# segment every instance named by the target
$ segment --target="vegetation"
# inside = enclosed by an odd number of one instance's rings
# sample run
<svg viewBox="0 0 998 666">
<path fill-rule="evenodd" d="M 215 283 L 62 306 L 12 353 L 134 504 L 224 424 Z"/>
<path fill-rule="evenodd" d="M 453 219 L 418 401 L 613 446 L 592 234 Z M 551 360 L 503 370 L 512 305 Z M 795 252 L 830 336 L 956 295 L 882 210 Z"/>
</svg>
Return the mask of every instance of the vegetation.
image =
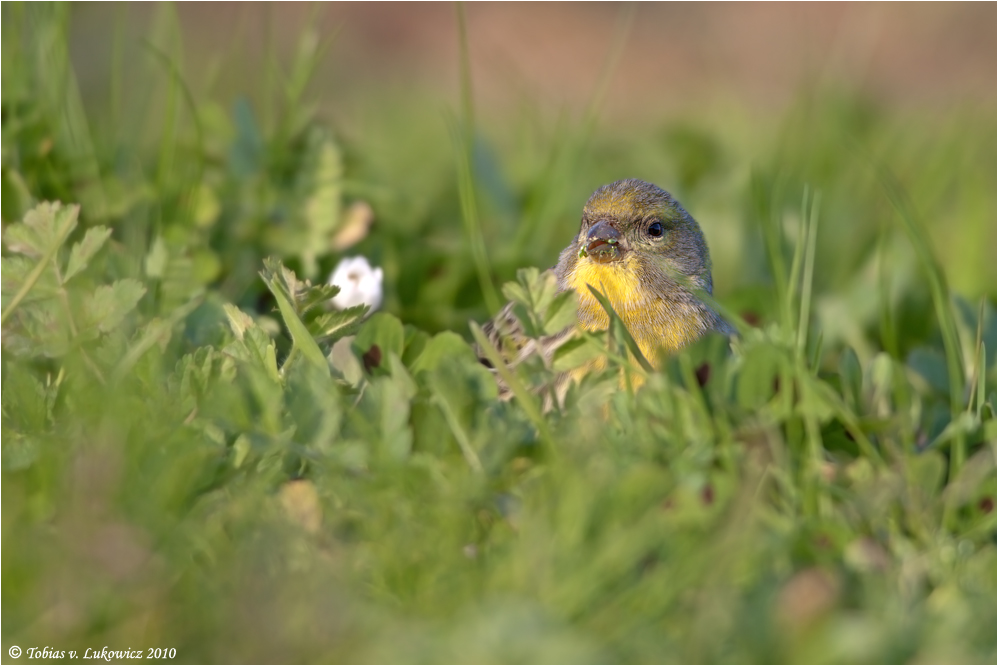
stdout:
<svg viewBox="0 0 998 666">
<path fill-rule="evenodd" d="M 638 129 L 599 123 L 596 104 L 581 121 L 548 121 L 542 113 L 472 122 L 471 96 L 448 122 L 392 103 L 370 121 L 379 131 L 350 137 L 325 120 L 307 93 L 320 42 L 308 34 L 290 65 L 273 62 L 263 100 L 223 102 L 210 89 L 190 89 L 177 54 L 151 40 L 133 69 L 116 60 L 108 100 L 83 102 L 68 55 L 69 7 L 3 6 L 2 649 L 50 646 L 58 650 L 121 649 L 176 648 L 176 661 L 461 662 L 990 662 L 996 659 L 995 109 L 902 115 L 846 90 L 810 89 L 778 122 L 693 115 Z M 539 333 L 565 316 L 538 273 L 517 268 L 550 266 L 573 233 L 584 199 L 597 185 L 633 175 L 672 190 L 705 229 L 715 262 L 715 297 L 742 332 L 735 342 L 710 337 L 651 373 L 628 364 L 626 334 L 580 337 L 547 369 L 538 361 L 518 369 L 515 400 L 499 403 L 494 381 L 472 352 L 474 326 L 515 295 Z M 380 312 L 330 311 L 325 277 L 345 254 L 362 254 L 385 271 L 385 300 Z M 544 412 L 534 389 L 596 349 L 611 354 L 611 368 L 572 387 L 563 407 Z M 620 372 L 646 375 L 641 389 L 622 388 Z"/>
</svg>

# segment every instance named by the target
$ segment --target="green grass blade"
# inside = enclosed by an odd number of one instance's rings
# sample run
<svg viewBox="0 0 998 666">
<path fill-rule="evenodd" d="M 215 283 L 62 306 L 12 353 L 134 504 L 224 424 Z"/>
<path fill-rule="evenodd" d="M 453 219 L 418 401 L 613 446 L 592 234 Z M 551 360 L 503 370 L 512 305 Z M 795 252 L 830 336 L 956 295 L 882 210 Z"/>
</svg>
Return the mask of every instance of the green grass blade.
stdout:
<svg viewBox="0 0 998 666">
<path fill-rule="evenodd" d="M 951 418 L 955 420 L 963 410 L 964 377 L 960 343 L 955 318 L 944 275 L 933 255 L 929 240 L 921 226 L 917 221 L 903 190 L 892 174 L 884 167 L 878 165 L 878 175 L 891 203 L 898 215 L 909 240 L 915 251 L 923 274 L 928 282 L 935 312 L 942 335 L 947 364 Z M 952 447 L 951 479 L 956 479 L 966 459 L 966 441 L 962 430 L 956 437 Z"/>
<path fill-rule="evenodd" d="M 900 355 L 891 292 L 890 276 L 887 265 L 887 245 L 889 234 L 885 225 L 878 234 L 877 252 L 878 286 L 880 301 L 879 313 L 881 345 L 892 357 L 896 358 Z"/>
<path fill-rule="evenodd" d="M 752 175 L 751 188 L 758 223 L 762 233 L 766 255 L 776 295 L 776 302 L 784 330 L 791 331 L 793 324 L 793 298 L 788 287 L 789 283 L 783 248 L 782 212 L 783 180 L 780 174 L 767 183 L 760 172 L 754 171 Z"/>
<path fill-rule="evenodd" d="M 171 82 L 170 89 L 171 102 L 168 106 L 168 120 L 166 124 L 171 130 L 171 134 L 176 131 L 175 104 L 172 102 L 175 88 L 180 91 L 181 98 L 191 118 L 195 133 L 195 153 L 198 157 L 194 162 L 194 172 L 188 181 L 187 196 L 185 197 L 186 219 L 193 219 L 196 202 L 194 192 L 201 182 L 204 166 L 201 157 L 204 153 L 204 135 L 195 100 L 175 61 L 154 45 L 148 42 L 144 45 L 166 71 Z M 160 186 L 164 186 L 167 175 L 165 170 L 172 168 L 172 148 L 161 149 L 160 173 L 158 177 Z M 164 143 L 168 139 L 164 136 Z"/>
<path fill-rule="evenodd" d="M 801 267 L 804 261 L 809 230 L 809 210 L 810 188 L 805 185 L 801 203 L 800 218 L 798 225 L 798 231 L 791 263 L 789 277 L 787 283 L 787 301 L 792 305 L 796 304 L 798 317 L 800 314 L 800 310 L 798 298 L 798 292 L 802 290 L 801 279 Z"/>
<path fill-rule="evenodd" d="M 560 225 L 551 223 L 567 214 L 565 201 L 582 175 L 582 168 L 586 161 L 586 154 L 596 134 L 600 117 L 612 82 L 619 69 L 621 60 L 632 34 L 637 8 L 632 2 L 620 6 L 611 43 L 604 58 L 599 74 L 578 126 L 571 127 L 567 113 L 562 116 L 556 129 L 548 162 L 538 175 L 538 181 L 534 187 L 534 205 L 524 209 L 510 248 L 516 254 L 521 254 L 535 244 L 543 246 L 551 243 L 552 235 L 560 229 Z M 570 213 L 573 217 L 578 212 L 574 210 Z"/>
<path fill-rule="evenodd" d="M 617 323 L 619 327 L 615 328 L 611 325 L 611 330 L 619 330 L 624 339 L 625 346 L 638 363 L 643 370 L 647 373 L 653 372 L 654 369 L 642 353 L 638 345 L 630 333 L 606 296 L 591 285 L 587 285 L 588 289 L 604 309 L 607 313 L 611 321 Z"/>
<path fill-rule="evenodd" d="M 457 441 L 462 453 L 470 468 L 475 472 L 480 474 L 484 471 L 479 457 L 472 446 L 464 429 L 458 420 L 446 398 L 439 394 L 433 397 L 433 401 L 438 407 L 443 415 L 446 422 L 453 435 Z"/>
<path fill-rule="evenodd" d="M 462 218 L 464 225 L 481 291 L 490 314 L 496 313 L 502 305 L 492 279 L 492 273 L 479 217 L 473 163 L 475 132 L 474 112 L 470 70 L 470 57 L 468 49 L 467 28 L 464 3 L 458 2 L 456 6 L 458 27 L 461 99 L 462 113 L 459 130 L 454 132 L 458 150 L 458 187 Z"/>
<path fill-rule="evenodd" d="M 810 320 L 810 314 L 812 294 L 816 244 L 818 232 L 818 210 L 820 206 L 820 193 L 815 193 L 811 200 L 809 213 L 806 224 L 806 248 L 803 263 L 803 270 L 797 339 L 797 351 L 799 358 L 803 358 L 806 353 L 807 340 Z"/>
</svg>

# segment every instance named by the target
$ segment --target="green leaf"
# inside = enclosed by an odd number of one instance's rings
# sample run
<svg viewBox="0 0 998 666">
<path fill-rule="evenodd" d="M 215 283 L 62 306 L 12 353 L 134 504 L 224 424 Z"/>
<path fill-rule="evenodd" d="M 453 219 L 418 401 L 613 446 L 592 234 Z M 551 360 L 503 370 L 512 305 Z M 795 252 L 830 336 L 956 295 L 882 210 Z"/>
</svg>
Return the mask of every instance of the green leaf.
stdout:
<svg viewBox="0 0 998 666">
<path fill-rule="evenodd" d="M 290 306 L 298 302 L 297 294 L 305 289 L 305 283 L 299 280 L 293 271 L 287 268 L 277 259 L 270 257 L 264 259 L 264 269 L 260 274 L 268 288 L 277 296 L 278 291 Z"/>
<path fill-rule="evenodd" d="M 252 318 L 237 307 L 229 303 L 224 303 L 223 308 L 229 321 L 230 326 L 238 341 L 242 341 L 247 330 L 256 326 Z"/>
<path fill-rule="evenodd" d="M 859 409 L 862 392 L 862 369 L 855 351 L 850 347 L 846 347 L 841 354 L 839 360 L 839 373 L 841 378 L 843 397 L 847 405 L 854 410 Z"/>
<path fill-rule="evenodd" d="M 196 405 L 209 393 L 221 367 L 221 358 L 212 347 L 200 347 L 192 353 L 184 356 L 177 364 L 175 371 L 180 376 L 179 389 L 180 397 L 190 403 L 186 408 L 191 408 Z"/>
<path fill-rule="evenodd" d="M 304 173 L 304 188 L 309 192 L 303 208 L 303 214 L 307 232 L 307 239 L 301 251 L 305 274 L 313 275 L 317 269 L 316 259 L 319 254 L 329 251 L 332 233 L 339 226 L 341 215 L 341 194 L 343 175 L 342 161 L 340 151 L 335 142 L 329 136 L 319 135 L 312 140 L 313 145 L 307 158 Z"/>
<path fill-rule="evenodd" d="M 233 452 L 233 459 L 232 463 L 235 468 L 240 468 L 246 460 L 250 453 L 252 446 L 249 438 L 244 434 L 240 434 L 236 439 L 232 446 Z"/>
<path fill-rule="evenodd" d="M 3 258 L 0 264 L 0 272 L 2 272 L 2 296 L 4 304 L 13 298 L 26 284 L 39 262 L 22 255 L 12 255 Z M 25 295 L 21 301 L 25 303 L 52 298 L 58 295 L 60 289 L 54 270 L 43 270 L 38 276 L 30 290 Z"/>
<path fill-rule="evenodd" d="M 230 304 L 225 304 L 224 309 L 237 340 L 224 347 L 223 352 L 239 360 L 250 364 L 260 370 L 275 383 L 281 383 L 276 361 L 276 349 L 272 340 L 253 320 L 250 316 L 244 313 L 235 306 Z"/>
<path fill-rule="evenodd" d="M 86 298 L 84 305 L 84 315 L 88 324 L 87 328 L 93 328 L 102 333 L 106 333 L 116 328 L 128 313 L 132 311 L 147 290 L 139 281 L 131 278 L 126 278 L 109 285 L 100 286 Z"/>
<path fill-rule="evenodd" d="M 332 345 L 329 357 L 332 367 L 349 386 L 357 386 L 363 378 L 364 371 L 361 362 L 355 354 L 351 346 L 352 341 L 348 338 L 343 338 Z"/>
<path fill-rule="evenodd" d="M 51 299 L 34 303 L 18 312 L 16 320 L 20 324 L 4 330 L 3 345 L 5 352 L 9 351 L 18 356 L 43 356 L 54 358 L 63 356 L 69 349 L 72 335 L 63 310 L 57 300 Z"/>
<path fill-rule="evenodd" d="M 435 369 L 445 359 L 450 358 L 463 359 L 470 363 L 481 366 L 468 343 L 460 336 L 452 332 L 446 331 L 433 336 L 425 345 L 422 351 L 411 365 L 411 370 L 414 375 Z"/>
<path fill-rule="evenodd" d="M 565 372 L 581 366 L 605 354 L 605 349 L 602 349 L 594 337 L 583 335 L 569 340 L 560 345 L 554 352 L 552 366 L 556 372 Z"/>
<path fill-rule="evenodd" d="M 308 322 L 307 327 L 311 334 L 318 340 L 327 340 L 333 342 L 356 332 L 362 324 L 364 316 L 370 307 L 366 305 L 359 305 L 340 311 L 334 311 L 323 314 Z"/>
<path fill-rule="evenodd" d="M 159 286 L 159 304 L 162 309 L 169 310 L 177 307 L 203 292 L 205 282 L 211 280 L 209 276 L 202 272 L 206 266 L 199 266 L 195 261 L 195 256 L 205 257 L 210 256 L 200 252 L 192 253 L 188 250 L 183 250 L 175 247 L 170 250 L 164 273 Z M 207 267 L 210 273 L 211 268 Z"/>
<path fill-rule="evenodd" d="M 261 169 L 264 153 L 264 144 L 250 103 L 245 98 L 241 98 L 236 101 L 233 111 L 233 117 L 236 130 L 236 137 L 231 147 L 229 155 L 229 161 L 232 171 L 237 178 L 244 179 L 256 173 Z"/>
<path fill-rule="evenodd" d="M 427 333 L 407 323 L 404 327 L 405 337 L 402 361 L 411 372 L 415 363 L 425 350 L 427 345 L 431 341 L 431 336 Z"/>
<path fill-rule="evenodd" d="M 131 371 L 137 361 L 151 348 L 156 344 L 165 345 L 169 340 L 176 325 L 183 320 L 201 304 L 201 298 L 196 298 L 177 308 L 165 319 L 155 318 L 147 322 L 141 329 L 137 340 L 130 345 L 128 349 L 116 364 L 114 374 L 115 378 L 120 378 Z"/>
<path fill-rule="evenodd" d="M 876 355 L 868 366 L 867 371 L 870 385 L 873 389 L 875 395 L 880 396 L 887 396 L 893 391 L 895 378 L 895 362 L 893 358 L 885 352 L 881 352 Z"/>
<path fill-rule="evenodd" d="M 43 202 L 27 213 L 22 222 L 9 225 L 4 232 L 3 240 L 9 251 L 36 258 L 42 257 L 58 248 L 76 226 L 79 206 L 64 207 L 60 202 Z"/>
<path fill-rule="evenodd" d="M 4 235 L 4 239 L 11 251 L 20 251 L 31 256 L 39 247 L 43 248 L 39 253 L 41 257 L 31 271 L 23 280 L 14 296 L 8 300 L 5 297 L 3 310 L 0 316 L 0 324 L 5 323 L 46 271 L 67 236 L 75 227 L 80 206 L 61 207 L 58 203 L 41 204 L 26 215 L 24 223 L 10 225 Z"/>
<path fill-rule="evenodd" d="M 517 300 L 529 305 L 533 304 L 533 292 L 535 292 L 540 288 L 538 282 L 540 274 L 539 268 L 534 267 L 526 267 L 517 270 L 517 281 L 505 284 L 503 287 L 503 293 L 512 300 Z"/>
<path fill-rule="evenodd" d="M 460 353 L 439 355 L 433 368 L 422 373 L 420 378 L 425 384 L 431 397 L 431 402 L 438 407 L 446 423 L 471 469 L 480 473 L 483 468 L 478 451 L 485 437 L 478 436 L 479 447 L 475 446 L 469 433 L 474 431 L 476 417 L 480 410 L 481 400 L 494 401 L 498 391 L 492 374 L 475 359 L 468 345 L 463 344 L 467 356 Z M 455 342 L 448 338 L 441 338 L 442 343 L 449 345 Z"/>
<path fill-rule="evenodd" d="M 255 327 L 246 331 L 245 337 L 242 341 L 237 341 L 225 347 L 223 351 L 242 361 L 250 363 L 262 371 L 274 382 L 280 383 L 280 377 L 276 360 L 276 348 L 271 338 L 259 327 Z"/>
<path fill-rule="evenodd" d="M 98 226 L 88 229 L 83 239 L 72 247 L 66 269 L 63 278 L 63 283 L 67 282 L 80 272 L 85 269 L 91 259 L 103 246 L 112 233 L 110 228 Z"/>
<path fill-rule="evenodd" d="M 145 273 L 149 278 L 160 279 L 164 277 L 170 257 L 170 255 L 165 242 L 161 236 L 157 236 L 153 242 L 145 260 Z"/>
<path fill-rule="evenodd" d="M 811 416 L 822 422 L 830 419 L 835 412 L 834 400 L 835 396 L 834 391 L 829 385 L 805 372 L 800 372 L 797 376 L 796 380 L 800 390 L 799 400 L 797 404 L 797 411 L 802 415 Z"/>
<path fill-rule="evenodd" d="M 930 497 L 936 496 L 942 486 L 945 479 L 946 467 L 945 457 L 938 450 L 927 450 L 919 454 L 911 456 L 908 460 L 907 464 L 912 480 L 919 487 Z"/>
<path fill-rule="evenodd" d="M 936 448 L 948 443 L 960 436 L 967 435 L 974 433 L 981 425 L 975 414 L 964 412 L 960 412 L 954 420 L 947 424 L 943 430 L 933 441 L 928 448 Z"/>
<path fill-rule="evenodd" d="M 201 183 L 196 187 L 192 196 L 193 200 L 193 218 L 195 223 L 198 227 L 205 228 L 212 226 L 216 221 L 221 211 L 221 206 L 218 197 L 213 188 Z"/>
<path fill-rule="evenodd" d="M 551 433 L 541 411 L 537 396 L 528 391 L 514 371 L 506 365 L 500 353 L 491 343 L 479 325 L 473 322 L 469 322 L 469 327 L 475 340 L 492 365 L 507 384 L 522 406 L 528 417 L 537 429 L 544 441 L 550 445 L 551 439 Z"/>
<path fill-rule="evenodd" d="M 405 336 L 403 324 L 395 317 L 386 313 L 375 313 L 364 323 L 353 342 L 352 347 L 360 358 L 369 352 L 375 344 L 379 347 L 382 359 L 387 359 L 392 352 L 401 358 L 403 352 Z"/>
<path fill-rule="evenodd" d="M 265 271 L 273 280 L 274 285 L 280 289 L 290 303 L 294 305 L 294 310 L 300 317 L 304 317 L 308 312 L 320 305 L 326 305 L 341 290 L 338 286 L 327 284 L 312 285 L 310 281 L 298 279 L 294 272 L 286 268 L 279 261 L 269 258 L 264 260 Z"/>
<path fill-rule="evenodd" d="M 311 445 L 323 448 L 327 446 L 339 431 L 342 414 L 339 395 L 328 372 L 324 373 L 310 364 L 296 364 L 289 369 L 285 402 L 290 417 L 296 427 L 294 439 L 302 445 Z"/>
<path fill-rule="evenodd" d="M 503 285 L 502 290 L 503 295 L 509 300 L 526 305 L 531 305 L 531 298 L 528 290 L 524 285 L 519 282 L 508 282 Z M 524 271 L 532 270 L 536 272 L 536 268 L 532 269 L 521 269 L 518 273 L 518 277 L 522 276 Z"/>
<path fill-rule="evenodd" d="M 552 270 L 541 272 L 536 268 L 531 267 L 518 270 L 516 282 L 506 283 L 503 287 L 503 294 L 515 303 L 514 310 L 528 337 L 536 338 L 558 332 L 573 323 L 577 300 L 574 291 L 558 292 L 557 279 Z"/>
<path fill-rule="evenodd" d="M 22 174 L 17 170 L 4 165 L 0 187 L 0 201 L 2 201 L 2 208 L 0 214 L 4 220 L 20 219 L 26 214 L 33 200 L 26 182 Z"/>
<path fill-rule="evenodd" d="M 982 496 L 994 496 L 995 478 L 995 460 L 991 450 L 984 449 L 978 451 L 968 459 L 958 475 L 948 483 L 943 495 L 946 503 L 955 506 L 961 506 Z"/>
<path fill-rule="evenodd" d="M 306 289 L 296 294 L 296 309 L 302 316 L 318 305 L 323 305 L 327 303 L 341 291 L 337 285 L 319 284 Z"/>
<path fill-rule="evenodd" d="M 553 335 L 574 324 L 577 319 L 578 298 L 575 290 L 568 290 L 555 295 L 545 310 L 543 330 L 546 335 Z"/>
<path fill-rule="evenodd" d="M 295 345 L 301 352 L 307 360 L 318 368 L 322 368 L 328 373 L 328 364 L 323 353 L 307 329 L 294 311 L 293 307 L 280 292 L 274 292 L 282 317 Z"/>
<path fill-rule="evenodd" d="M 412 401 L 417 393 L 417 386 L 395 353 L 387 353 L 383 361 L 384 371 L 372 378 L 362 394 L 356 410 L 351 410 L 350 415 L 356 428 L 366 433 L 383 459 L 398 461 L 407 458 L 411 452 L 413 436 L 410 420 Z"/>
<path fill-rule="evenodd" d="M 13 363 L 6 365 L 2 398 L 5 427 L 12 426 L 20 431 L 40 433 L 47 430 L 50 417 L 51 404 L 56 391 L 55 387 L 45 387 L 32 372 L 29 365 L 25 363 Z"/>
<path fill-rule="evenodd" d="M 2 453 L 0 453 L 0 469 L 6 472 L 13 472 L 31 467 L 39 457 L 41 447 L 36 437 L 32 437 L 20 432 L 5 432 L 2 443 Z"/>
<path fill-rule="evenodd" d="M 922 348 L 916 348 L 909 353 L 906 364 L 919 375 L 933 388 L 943 395 L 948 394 L 949 376 L 947 368 L 946 359 L 942 353 L 936 349 Z"/>
<path fill-rule="evenodd" d="M 770 344 L 763 343 L 755 345 L 745 351 L 742 364 L 737 376 L 736 395 L 739 404 L 743 407 L 750 410 L 758 409 L 767 403 L 774 393 L 774 380 L 779 376 L 784 364 L 783 354 L 776 348 Z"/>
<path fill-rule="evenodd" d="M 286 268 L 279 261 L 268 259 L 264 261 L 265 269 L 261 272 L 261 276 L 277 301 L 279 309 L 295 346 L 309 362 L 329 375 L 329 367 L 325 356 L 297 314 L 294 307 L 294 295 L 302 285 L 293 272 Z"/>
</svg>

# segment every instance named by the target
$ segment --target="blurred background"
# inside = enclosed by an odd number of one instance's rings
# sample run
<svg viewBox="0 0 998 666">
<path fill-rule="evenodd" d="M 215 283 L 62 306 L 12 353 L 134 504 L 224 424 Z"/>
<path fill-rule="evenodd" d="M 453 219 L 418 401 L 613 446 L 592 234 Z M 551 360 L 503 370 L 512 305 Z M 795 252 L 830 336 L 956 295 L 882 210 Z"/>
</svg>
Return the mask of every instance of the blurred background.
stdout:
<svg viewBox="0 0 998 666">
<path fill-rule="evenodd" d="M 7 641 L 69 649 L 177 647 L 177 660 L 212 662 L 468 662 L 995 663 L 995 554 L 996 40 L 998 8 L 994 3 L 469 3 L 3 3 L 2 7 L 4 298 L 3 409 L 3 635 Z M 501 286 L 525 266 L 550 267 L 578 229 L 581 208 L 597 186 L 632 176 L 670 190 L 705 229 L 718 302 L 755 325 L 735 355 L 723 345 L 678 356 L 683 382 L 658 374 L 633 398 L 610 376 L 563 412 L 548 413 L 553 456 L 518 402 L 498 403 L 493 382 L 468 348 L 469 320 L 484 321 L 502 305 Z M 305 374 L 259 272 L 271 256 L 313 281 L 325 281 L 342 258 L 358 254 L 384 270 L 384 301 L 357 337 L 396 354 L 346 382 Z M 79 225 L 44 274 L 8 231 L 42 200 L 81 204 Z M 817 220 L 813 265 L 804 257 L 806 220 Z M 70 253 L 77 260 L 69 286 L 57 266 Z M 482 457 L 477 470 L 462 457 L 465 446 Z"/>
<path fill-rule="evenodd" d="M 186 103 L 167 83 L 170 66 L 200 110 L 202 149 L 222 159 L 239 136 L 260 140 L 274 157 L 314 120 L 326 128 L 345 156 L 344 198 L 374 205 L 373 232 L 354 249 L 386 267 L 388 309 L 429 330 L 463 329 L 468 318 L 483 318 L 483 270 L 473 270 L 474 237 L 461 222 L 457 127 L 473 126 L 472 165 L 479 227 L 493 285 L 509 280 L 520 265 L 550 266 L 575 232 L 582 204 L 597 186 L 623 177 L 643 177 L 674 193 L 703 225 L 713 253 L 718 295 L 755 310 L 767 309 L 747 292 L 767 282 L 758 233 L 745 201 L 752 182 L 779 184 L 791 237 L 804 186 L 824 193 L 817 279 L 821 289 L 863 288 L 877 243 L 896 255 L 899 282 L 909 280 L 910 267 L 875 172 L 891 173 L 906 189 L 953 286 L 969 298 L 995 294 L 995 6 L 979 3 L 629 4 L 601 3 L 468 4 L 466 56 L 461 53 L 456 6 L 443 3 L 85 5 L 73 8 L 67 27 L 70 60 L 95 134 L 118 146 L 116 164 L 125 165 L 120 148 L 138 139 L 155 148 L 165 121 L 193 140 Z M 231 297 L 247 301 L 254 272 L 223 250 L 217 274 Z M 246 217 L 273 213 L 243 210 L 244 219 L 214 226 L 225 235 L 256 238 Z M 328 272 L 342 253 L 319 250 L 315 265 Z"/>
<path fill-rule="evenodd" d="M 482 2 L 467 5 L 471 65 L 478 102 L 498 119 L 527 102 L 558 110 L 583 109 L 590 100 L 621 28 L 628 29 L 609 83 L 603 117 L 608 121 L 659 121 L 669 116 L 724 103 L 755 111 L 781 113 L 794 101 L 802 84 L 812 85 L 816 76 L 897 108 L 930 108 L 940 113 L 967 104 L 994 104 L 995 80 L 995 9 L 983 3 L 638 3 L 532 3 L 524 5 Z M 292 55 L 304 30 L 314 27 L 329 43 L 312 84 L 327 111 L 344 120 L 357 112 L 355 106 L 389 89 L 435 94 L 454 105 L 458 102 L 459 56 L 455 7 L 447 3 L 279 3 L 203 3 L 178 5 L 173 9 L 184 38 L 184 59 L 193 65 L 188 75 L 204 84 L 215 66 L 226 65 L 226 79 L 216 83 L 227 94 L 254 94 L 270 46 L 285 60 Z M 93 2 L 74 11 L 71 29 L 73 63 L 85 92 L 93 96 L 107 91 L 112 27 L 123 18 L 126 37 L 147 36 L 160 8 L 143 2 L 124 6 Z"/>
</svg>

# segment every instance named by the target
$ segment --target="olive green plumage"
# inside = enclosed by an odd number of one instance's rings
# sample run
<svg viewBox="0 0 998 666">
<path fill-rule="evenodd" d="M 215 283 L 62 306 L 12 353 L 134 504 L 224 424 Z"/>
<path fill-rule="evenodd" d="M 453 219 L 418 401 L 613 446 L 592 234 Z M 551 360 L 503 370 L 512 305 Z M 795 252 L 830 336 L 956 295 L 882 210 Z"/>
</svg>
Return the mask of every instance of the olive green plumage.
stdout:
<svg viewBox="0 0 998 666">
<path fill-rule="evenodd" d="M 590 292 L 589 285 L 605 295 L 637 343 L 644 357 L 654 365 L 663 356 L 679 349 L 712 330 L 732 334 L 730 326 L 697 295 L 712 293 L 711 263 L 706 242 L 698 223 L 669 193 L 646 181 L 626 179 L 598 188 L 584 207 L 579 232 L 562 253 L 554 270 L 560 290 L 574 289 L 579 295 L 578 325 L 585 330 L 606 330 L 610 317 Z M 568 337 L 571 329 L 533 343 L 524 336 L 509 304 L 483 328 L 496 348 L 517 351 L 508 358 L 512 366 L 529 354 L 538 352 L 549 361 L 555 348 Z M 604 358 L 570 374 L 579 376 L 606 363 Z M 563 395 L 570 376 L 566 372 L 559 395 Z"/>
</svg>

